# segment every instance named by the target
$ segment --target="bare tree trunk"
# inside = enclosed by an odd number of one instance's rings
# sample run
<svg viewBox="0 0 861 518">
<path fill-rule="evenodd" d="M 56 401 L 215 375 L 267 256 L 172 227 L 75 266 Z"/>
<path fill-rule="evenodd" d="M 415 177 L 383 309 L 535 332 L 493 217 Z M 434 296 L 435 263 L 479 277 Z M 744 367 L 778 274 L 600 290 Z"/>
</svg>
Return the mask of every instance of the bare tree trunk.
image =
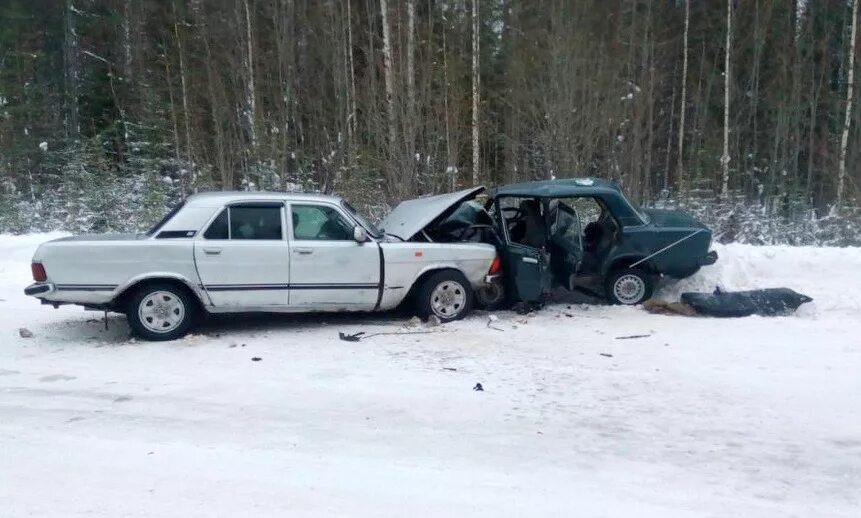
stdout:
<svg viewBox="0 0 861 518">
<path fill-rule="evenodd" d="M 347 14 L 347 37 L 349 77 L 350 85 L 349 89 L 350 95 L 350 102 L 349 106 L 350 114 L 350 121 L 348 126 L 351 148 L 356 144 L 352 141 L 356 130 L 357 120 L 356 96 L 355 75 L 355 70 L 353 46 L 352 25 L 352 15 L 351 6 L 352 0 L 346 0 Z M 355 153 L 355 149 L 351 149 L 351 155 Z M 352 160 L 352 156 L 349 158 Z"/>
<path fill-rule="evenodd" d="M 181 147 L 178 126 L 178 121 L 176 113 L 176 106 L 173 91 L 173 79 L 170 67 L 170 61 L 165 53 L 164 59 L 166 79 L 171 118 L 174 141 L 174 154 L 178 163 L 181 159 Z M 185 199 L 186 192 L 184 186 L 184 179 L 180 178 L 181 184 L 180 193 L 181 199 Z"/>
<path fill-rule="evenodd" d="M 680 192 L 684 193 L 686 187 L 685 183 L 684 162 L 684 142 L 687 94 L 688 57 L 689 51 L 688 45 L 690 13 L 690 0 L 685 0 L 685 15 L 683 45 L 683 55 L 682 78 L 681 90 L 680 115 L 678 138 L 678 152 L 677 179 Z"/>
<path fill-rule="evenodd" d="M 67 138 L 78 140 L 80 133 L 79 119 L 78 86 L 79 79 L 78 40 L 75 19 L 77 12 L 74 7 L 72 0 L 67 0 L 65 5 L 64 70 L 66 113 L 66 125 L 65 132 Z"/>
<path fill-rule="evenodd" d="M 388 147 L 389 163 L 387 169 L 389 177 L 389 189 L 392 194 L 400 195 L 402 186 L 398 183 L 393 166 L 397 145 L 395 118 L 393 66 L 391 37 L 388 16 L 388 7 L 387 0 L 380 0 L 380 6 L 383 28 L 384 77 L 387 109 L 388 143 Z"/>
<path fill-rule="evenodd" d="M 127 83 L 131 83 L 134 79 L 133 68 L 133 59 L 131 35 L 132 11 L 132 0 L 124 0 L 124 11 L 122 24 L 123 44 L 123 71 L 124 79 Z"/>
<path fill-rule="evenodd" d="M 245 117 L 254 160 L 257 158 L 257 152 L 258 142 L 256 130 L 256 93 L 254 68 L 252 16 L 249 6 L 248 0 L 243 0 L 243 5 L 245 13 L 246 43 L 246 53 L 244 59 L 245 70 L 246 74 Z"/>
<path fill-rule="evenodd" d="M 729 173 L 729 164 L 730 160 L 729 151 L 729 120 L 730 98 L 731 70 L 731 58 L 732 26 L 732 6 L 733 0 L 727 0 L 727 21 L 724 78 L 725 76 L 724 95 L 724 117 L 723 140 L 723 153 L 721 157 L 722 174 L 721 187 L 721 197 L 725 199 L 728 195 Z"/>
<path fill-rule="evenodd" d="M 443 101 L 444 111 L 443 115 L 445 130 L 446 160 L 446 174 L 451 174 L 450 182 L 451 190 L 455 190 L 457 185 L 457 174 L 456 161 L 453 155 L 453 148 L 451 140 L 450 116 L 449 103 L 449 85 L 448 70 L 447 47 L 447 33 L 446 29 L 447 21 L 443 14 L 442 33 L 443 75 Z"/>
<path fill-rule="evenodd" d="M 175 18 L 174 28 L 178 52 L 180 73 L 181 92 L 183 108 L 183 118 L 185 139 L 187 167 L 191 169 L 190 173 L 191 175 L 190 184 L 192 192 L 196 192 L 195 184 L 196 182 L 196 175 L 192 157 L 192 145 L 190 133 L 190 120 L 185 66 L 184 61 L 184 55 L 181 38 L 179 30 L 179 19 Z M 176 2 L 173 3 L 174 15 L 177 16 Z M 184 191 L 184 181 L 183 182 L 183 189 Z"/>
<path fill-rule="evenodd" d="M 472 153 L 473 151 L 472 162 L 473 167 L 472 176 L 472 182 L 473 186 L 478 185 L 480 176 L 480 134 L 479 123 L 480 87 L 480 72 L 479 67 L 480 39 L 479 31 L 480 27 L 479 18 L 479 0 L 472 0 L 472 20 L 473 24 L 472 31 Z"/>
<path fill-rule="evenodd" d="M 417 114 L 416 107 L 415 64 L 415 0 L 407 0 L 407 15 L 408 19 L 407 28 L 407 72 L 407 114 L 404 126 L 406 146 L 406 156 L 410 166 L 407 170 L 407 175 L 405 179 L 405 188 L 409 188 L 408 194 L 412 194 L 412 185 L 418 183 L 416 176 L 418 165 L 414 158 L 415 152 L 416 131 L 417 123 L 415 119 Z"/>
<path fill-rule="evenodd" d="M 848 45 L 849 49 L 849 55 L 847 69 L 847 83 L 845 116 L 841 139 L 840 156 L 836 197 L 835 202 L 835 209 L 840 210 L 843 203 L 845 185 L 846 169 L 847 146 L 851 124 L 852 107 L 853 103 L 855 49 L 857 28 L 858 8 L 858 0 L 853 0 L 852 5 L 852 12 L 851 35 Z"/>
<path fill-rule="evenodd" d="M 208 21 L 200 0 L 195 0 L 190 4 L 197 21 L 200 37 L 203 41 L 205 53 L 206 82 L 210 106 L 210 116 L 215 139 L 212 150 L 216 168 L 220 176 L 222 190 L 229 190 L 233 188 L 233 169 L 227 165 L 224 123 L 225 119 L 222 115 L 217 88 L 217 78 L 213 63 L 214 59 L 210 43 Z"/>
</svg>

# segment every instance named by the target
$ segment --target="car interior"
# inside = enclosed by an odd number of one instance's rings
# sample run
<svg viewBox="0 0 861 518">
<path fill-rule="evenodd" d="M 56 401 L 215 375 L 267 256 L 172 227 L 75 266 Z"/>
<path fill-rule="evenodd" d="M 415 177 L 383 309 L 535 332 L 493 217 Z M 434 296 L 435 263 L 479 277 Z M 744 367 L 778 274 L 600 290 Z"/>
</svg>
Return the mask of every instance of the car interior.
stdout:
<svg viewBox="0 0 861 518">
<path fill-rule="evenodd" d="M 614 241 L 619 228 L 618 224 L 600 199 L 592 197 L 570 198 L 504 198 L 500 200 L 501 209 L 510 242 L 521 245 L 544 250 L 547 254 L 554 283 L 573 289 L 574 275 L 590 275 L 598 272 Z"/>
</svg>

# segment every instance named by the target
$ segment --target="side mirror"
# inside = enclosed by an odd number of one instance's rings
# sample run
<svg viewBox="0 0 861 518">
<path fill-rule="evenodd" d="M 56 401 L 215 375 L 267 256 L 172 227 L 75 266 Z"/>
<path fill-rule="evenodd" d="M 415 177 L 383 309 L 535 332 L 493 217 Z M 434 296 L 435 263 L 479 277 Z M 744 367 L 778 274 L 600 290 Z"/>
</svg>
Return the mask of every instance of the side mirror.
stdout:
<svg viewBox="0 0 861 518">
<path fill-rule="evenodd" d="M 353 233 L 353 237 L 355 241 L 359 243 L 363 243 L 368 240 L 368 236 L 365 230 L 358 225 L 354 227 Z"/>
</svg>

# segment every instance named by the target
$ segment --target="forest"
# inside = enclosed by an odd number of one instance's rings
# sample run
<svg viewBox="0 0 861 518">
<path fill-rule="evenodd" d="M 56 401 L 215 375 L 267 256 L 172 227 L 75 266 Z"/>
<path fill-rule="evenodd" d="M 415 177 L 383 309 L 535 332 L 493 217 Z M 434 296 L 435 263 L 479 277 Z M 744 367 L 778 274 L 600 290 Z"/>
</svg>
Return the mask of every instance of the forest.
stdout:
<svg viewBox="0 0 861 518">
<path fill-rule="evenodd" d="M 721 241 L 825 245 L 861 245 L 861 131 L 861 105 L 855 100 L 858 0 L 0 0 L 0 232 L 19 233 L 62 229 L 77 232 L 142 230 L 191 193 L 217 189 L 305 190 L 341 194 L 375 217 L 401 199 L 481 184 L 492 185 L 537 179 L 591 176 L 616 180 L 633 199 L 646 206 L 685 208 L 712 225 Z"/>
</svg>

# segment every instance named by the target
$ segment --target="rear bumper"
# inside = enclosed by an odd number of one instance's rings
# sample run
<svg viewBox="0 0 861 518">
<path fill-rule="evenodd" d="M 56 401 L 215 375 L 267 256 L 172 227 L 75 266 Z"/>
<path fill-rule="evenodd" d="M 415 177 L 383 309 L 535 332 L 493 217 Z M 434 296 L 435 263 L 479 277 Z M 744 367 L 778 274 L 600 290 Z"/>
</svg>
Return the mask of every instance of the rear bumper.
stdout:
<svg viewBox="0 0 861 518">
<path fill-rule="evenodd" d="M 718 255 L 716 251 L 710 251 L 705 256 L 698 258 L 698 266 L 705 266 L 714 264 L 718 260 Z"/>
<path fill-rule="evenodd" d="M 55 291 L 55 287 L 52 283 L 46 282 L 38 282 L 33 284 L 32 284 L 24 289 L 25 295 L 30 296 L 43 296 L 51 293 Z"/>
</svg>

